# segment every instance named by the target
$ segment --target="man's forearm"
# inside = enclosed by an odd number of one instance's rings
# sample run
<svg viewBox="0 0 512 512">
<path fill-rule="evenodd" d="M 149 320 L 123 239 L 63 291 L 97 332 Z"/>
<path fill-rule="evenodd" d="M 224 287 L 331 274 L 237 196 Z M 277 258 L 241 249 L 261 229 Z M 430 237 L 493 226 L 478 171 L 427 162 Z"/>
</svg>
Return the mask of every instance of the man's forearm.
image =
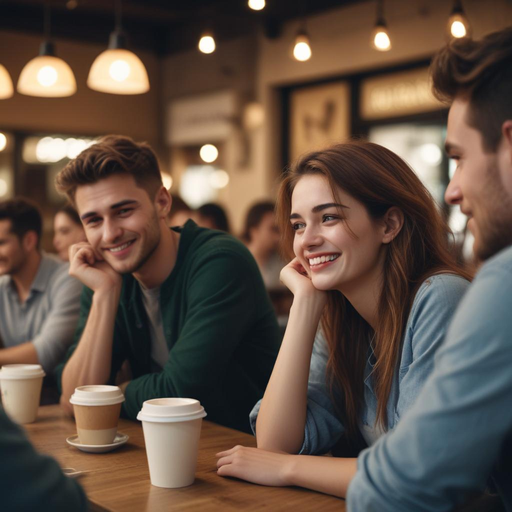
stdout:
<svg viewBox="0 0 512 512">
<path fill-rule="evenodd" d="M 62 374 L 62 390 L 61 405 L 70 409 L 69 400 L 76 387 L 93 384 L 103 384 L 107 382 L 111 372 L 112 348 L 115 320 L 119 299 L 119 293 L 115 292 L 102 294 L 94 293 L 88 320 L 79 343 L 74 353 L 67 363 Z"/>
<path fill-rule="evenodd" d="M 0 349 L 0 366 L 11 364 L 39 364 L 39 358 L 33 342 L 25 342 L 20 345 L 8 348 Z"/>
</svg>

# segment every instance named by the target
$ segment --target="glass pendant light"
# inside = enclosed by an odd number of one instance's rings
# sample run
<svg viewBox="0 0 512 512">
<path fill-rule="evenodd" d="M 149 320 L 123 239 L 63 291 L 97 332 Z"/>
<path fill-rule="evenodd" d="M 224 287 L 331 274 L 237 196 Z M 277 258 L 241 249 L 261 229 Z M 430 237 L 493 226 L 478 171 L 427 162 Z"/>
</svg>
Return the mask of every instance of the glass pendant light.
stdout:
<svg viewBox="0 0 512 512">
<path fill-rule="evenodd" d="M 121 27 L 121 0 L 118 0 L 116 12 L 116 30 L 110 34 L 109 47 L 96 58 L 91 67 L 86 84 L 92 89 L 101 92 L 114 94 L 129 95 L 146 93 L 151 89 L 146 69 L 139 57 L 127 49 L 127 38 Z"/>
<path fill-rule="evenodd" d="M 198 48 L 202 53 L 206 54 L 210 54 L 214 52 L 216 48 L 216 43 L 212 31 L 208 31 L 203 33 L 200 39 L 198 44 Z"/>
<path fill-rule="evenodd" d="M 450 37 L 454 38 L 471 37 L 471 30 L 469 22 L 467 17 L 462 6 L 461 0 L 455 0 L 453 8 L 448 21 L 448 32 Z"/>
<path fill-rule="evenodd" d="M 4 66 L 0 64 L 0 99 L 6 99 L 12 97 L 14 92 L 12 79 L 11 79 L 10 75 L 7 70 Z"/>
<path fill-rule="evenodd" d="M 17 89 L 19 93 L 26 95 L 40 97 L 65 97 L 73 95 L 76 91 L 76 81 L 73 73 L 67 62 L 55 56 L 55 47 L 53 43 L 50 39 L 50 12 L 48 2 L 45 5 L 45 40 L 41 43 L 39 55 L 27 63 L 23 69 L 18 80 Z"/>
<path fill-rule="evenodd" d="M 293 51 L 293 57 L 297 60 L 301 62 L 305 62 L 311 58 L 312 54 L 309 37 L 305 27 L 305 22 L 300 30 L 297 33 L 294 44 Z"/>
<path fill-rule="evenodd" d="M 371 46 L 375 49 L 379 51 L 389 51 L 391 48 L 391 42 L 386 24 L 383 13 L 383 0 L 377 0 L 377 17 L 374 29 L 373 29 L 371 37 Z"/>
</svg>

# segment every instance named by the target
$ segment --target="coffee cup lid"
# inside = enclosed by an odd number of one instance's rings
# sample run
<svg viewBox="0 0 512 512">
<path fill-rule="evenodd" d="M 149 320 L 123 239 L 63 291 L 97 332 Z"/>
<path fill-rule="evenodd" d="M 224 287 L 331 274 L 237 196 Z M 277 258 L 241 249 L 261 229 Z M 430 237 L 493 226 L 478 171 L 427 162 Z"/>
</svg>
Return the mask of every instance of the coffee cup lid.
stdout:
<svg viewBox="0 0 512 512">
<path fill-rule="evenodd" d="M 9 365 L 4 365 L 0 370 L 0 380 L 16 380 L 36 378 L 40 378 L 45 376 L 45 373 L 40 365 L 36 364 L 11 364 Z"/>
<path fill-rule="evenodd" d="M 102 385 L 87 385 L 87 386 L 76 387 L 74 394 L 70 397 L 70 403 L 74 405 L 91 406 L 99 406 L 112 405 L 124 402 L 125 398 L 121 390 L 118 386 Z"/>
<path fill-rule="evenodd" d="M 141 421 L 164 423 L 189 421 L 204 418 L 207 414 L 198 400 L 187 398 L 160 398 L 149 400 L 144 402 L 141 410 L 138 414 L 137 419 Z"/>
</svg>

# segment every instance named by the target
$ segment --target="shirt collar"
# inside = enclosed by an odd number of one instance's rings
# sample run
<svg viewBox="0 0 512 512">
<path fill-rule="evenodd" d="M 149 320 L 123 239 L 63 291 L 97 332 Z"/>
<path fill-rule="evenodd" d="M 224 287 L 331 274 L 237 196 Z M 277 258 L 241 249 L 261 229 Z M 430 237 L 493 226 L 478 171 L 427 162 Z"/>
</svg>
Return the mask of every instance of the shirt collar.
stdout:
<svg viewBox="0 0 512 512">
<path fill-rule="evenodd" d="M 52 260 L 43 253 L 41 253 L 41 258 L 40 262 L 39 267 L 34 280 L 31 286 L 31 291 L 44 292 L 48 285 L 48 277 L 50 269 L 52 265 Z"/>
</svg>

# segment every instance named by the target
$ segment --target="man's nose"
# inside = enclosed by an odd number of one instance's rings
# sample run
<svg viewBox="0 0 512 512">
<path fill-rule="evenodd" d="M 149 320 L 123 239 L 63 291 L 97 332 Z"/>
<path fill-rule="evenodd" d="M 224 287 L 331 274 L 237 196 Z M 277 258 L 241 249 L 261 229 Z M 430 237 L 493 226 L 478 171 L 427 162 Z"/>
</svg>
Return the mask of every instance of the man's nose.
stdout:
<svg viewBox="0 0 512 512">
<path fill-rule="evenodd" d="M 445 192 L 444 198 L 447 204 L 453 205 L 460 204 L 463 198 L 462 191 L 460 185 L 459 172 L 460 171 L 456 170 Z"/>
<path fill-rule="evenodd" d="M 118 226 L 116 222 L 111 220 L 105 219 L 103 225 L 103 238 L 104 242 L 109 243 L 113 243 L 120 239 L 122 235 L 122 229 Z"/>
</svg>

